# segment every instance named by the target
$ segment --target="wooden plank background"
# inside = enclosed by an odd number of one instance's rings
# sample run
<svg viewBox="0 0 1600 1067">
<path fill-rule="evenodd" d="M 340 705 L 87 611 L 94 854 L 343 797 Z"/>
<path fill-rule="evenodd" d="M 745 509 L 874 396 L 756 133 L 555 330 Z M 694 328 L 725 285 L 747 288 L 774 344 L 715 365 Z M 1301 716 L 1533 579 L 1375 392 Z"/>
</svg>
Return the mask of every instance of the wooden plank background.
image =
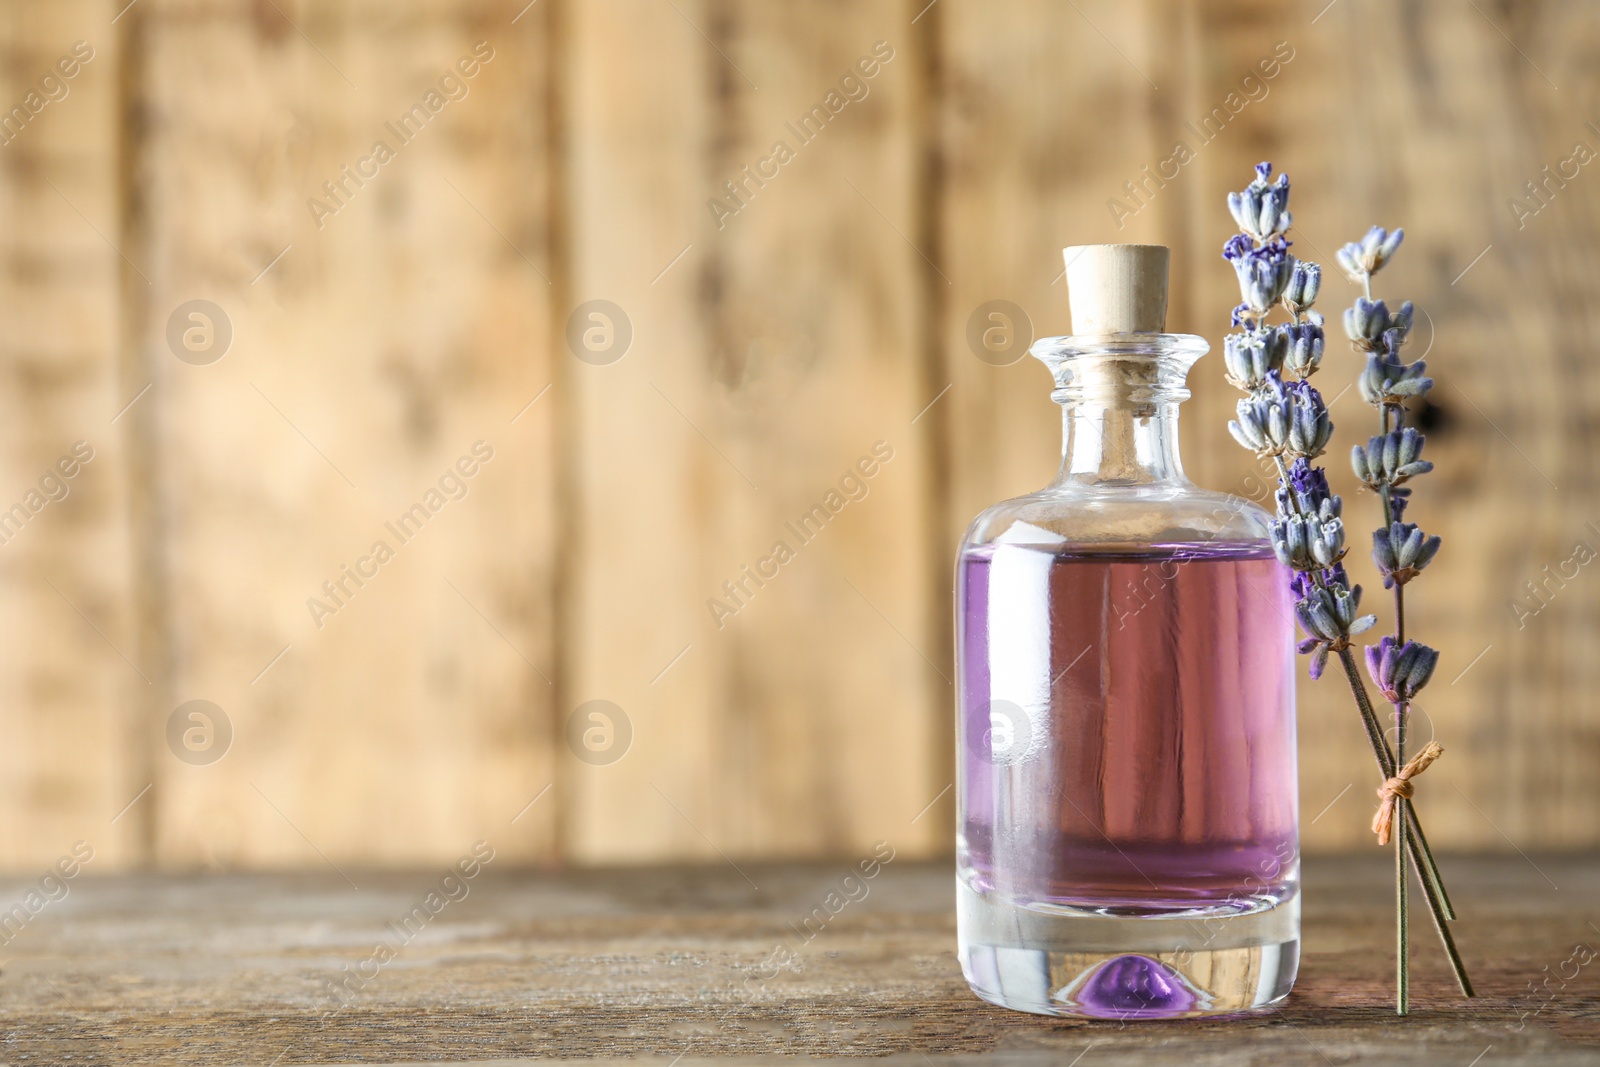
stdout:
<svg viewBox="0 0 1600 1067">
<path fill-rule="evenodd" d="M 1580 3 L 1209 0 L 1201 4 L 948 0 L 739 4 L 733 0 L 75 1 L 0 10 L 0 104 L 54 96 L 0 147 L 4 507 L 83 440 L 94 457 L 0 552 L 2 866 L 26 871 L 90 841 L 97 867 L 373 866 L 450 860 L 481 837 L 518 863 L 833 856 L 888 839 L 911 856 L 947 850 L 951 823 L 950 560 L 975 511 L 1049 480 L 1060 427 L 1042 367 L 980 361 L 965 340 L 969 318 L 988 300 L 1020 305 L 1032 336 L 1065 330 L 1062 244 L 1149 240 L 1174 246 L 1173 328 L 1219 340 L 1235 294 L 1217 250 L 1231 228 L 1221 197 L 1267 157 L 1292 174 L 1299 252 L 1324 261 L 1373 221 L 1408 230 L 1379 295 L 1415 299 L 1439 388 L 1417 516 L 1448 545 L 1415 594 L 1416 630 L 1446 653 L 1423 710 L 1450 753 L 1424 786 L 1432 836 L 1442 848 L 1583 847 L 1600 841 L 1595 579 L 1579 561 L 1600 548 L 1593 461 L 1600 390 L 1592 373 L 1600 180 L 1567 159 L 1600 146 L 1593 120 L 1600 27 Z M 1371 763 L 1352 712 L 1332 682 L 1301 685 L 1303 811 L 1308 848 L 1367 848 Z M 1196 367 L 1182 435 L 1190 475 L 1213 487 L 1252 492 L 1250 463 L 1221 430 L 1233 400 L 1214 355 Z M 168 339 L 174 312 L 201 299 L 232 333 L 220 359 L 180 361 Z M 175 709 L 195 699 L 215 704 L 208 751 L 168 740 Z M 801 540 L 789 527 L 834 491 L 848 501 L 821 531 Z M 1128 193 L 1182 141 L 1193 157 L 1159 189 Z M 1368 412 L 1348 393 L 1335 404 L 1344 443 L 1366 435 Z M 81 40 L 93 53 L 65 83 L 40 84 Z M 846 103 L 817 134 L 796 126 L 833 91 Z M 1354 293 L 1331 270 L 1322 304 L 1334 315 Z M 1352 378 L 1356 362 L 1335 339 L 1327 379 Z M 412 538 L 387 526 L 420 503 L 429 517 Z M 427 124 L 403 140 L 390 131 L 419 102 Z M 1372 509 L 1333 465 L 1356 520 Z M 1219 107 L 1227 121 L 1202 139 L 1192 129 Z"/>
</svg>

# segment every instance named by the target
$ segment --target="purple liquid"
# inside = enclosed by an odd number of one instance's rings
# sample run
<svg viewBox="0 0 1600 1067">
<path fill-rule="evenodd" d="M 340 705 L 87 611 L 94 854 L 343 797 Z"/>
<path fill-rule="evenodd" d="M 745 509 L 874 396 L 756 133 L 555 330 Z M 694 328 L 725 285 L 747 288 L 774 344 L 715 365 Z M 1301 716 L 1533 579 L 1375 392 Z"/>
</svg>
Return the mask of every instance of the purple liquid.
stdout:
<svg viewBox="0 0 1600 1067">
<path fill-rule="evenodd" d="M 1263 544 L 1211 544 L 1151 548 L 1137 554 L 1079 554 L 1026 545 L 988 545 L 966 551 L 959 572 L 960 744 L 964 773 L 958 862 L 972 889 L 1026 906 L 1053 906 L 1129 915 L 1208 911 L 1225 914 L 1255 910 L 1292 897 L 1298 876 L 1292 605 L 1286 572 Z"/>
</svg>

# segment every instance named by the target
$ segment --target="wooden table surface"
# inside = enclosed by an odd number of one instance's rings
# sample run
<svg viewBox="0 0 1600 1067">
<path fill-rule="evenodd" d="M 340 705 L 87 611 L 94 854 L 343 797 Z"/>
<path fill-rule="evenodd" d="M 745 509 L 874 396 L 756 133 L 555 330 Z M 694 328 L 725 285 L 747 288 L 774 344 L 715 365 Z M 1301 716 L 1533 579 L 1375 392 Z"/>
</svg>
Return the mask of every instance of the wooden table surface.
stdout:
<svg viewBox="0 0 1600 1067">
<path fill-rule="evenodd" d="M 1392 1016 L 1390 867 L 1378 853 L 1308 861 L 1303 962 L 1297 990 L 1282 1009 L 1228 1020 L 1128 1024 L 1042 1019 L 992 1008 L 968 994 L 955 960 L 952 879 L 949 863 L 892 862 L 807 943 L 795 928 L 839 883 L 851 864 L 531 872 L 487 869 L 452 892 L 392 959 L 374 961 L 376 943 L 400 944 L 395 924 L 438 887 L 442 872 L 191 876 L 80 877 L 0 938 L 0 1003 L 6 1064 L 301 1064 L 643 1057 L 666 1063 L 797 1055 L 819 1058 L 874 1056 L 921 1066 L 977 1058 L 1056 1065 L 1321 1063 L 1572 1064 L 1600 1062 L 1600 960 L 1583 965 L 1600 945 L 1600 858 L 1447 858 L 1445 865 L 1461 915 L 1455 931 L 1482 995 L 1470 1004 L 1457 998 L 1419 911 L 1412 1017 Z M 32 882 L 7 879 L 1 901 L 24 901 Z M 769 966 L 781 945 L 794 952 L 786 967 Z"/>
</svg>

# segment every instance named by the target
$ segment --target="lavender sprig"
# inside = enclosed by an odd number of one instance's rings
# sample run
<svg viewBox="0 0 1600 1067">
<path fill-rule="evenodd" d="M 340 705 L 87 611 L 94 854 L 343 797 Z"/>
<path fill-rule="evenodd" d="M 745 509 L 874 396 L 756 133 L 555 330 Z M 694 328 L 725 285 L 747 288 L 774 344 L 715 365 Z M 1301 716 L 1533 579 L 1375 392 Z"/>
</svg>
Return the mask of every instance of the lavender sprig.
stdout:
<svg viewBox="0 0 1600 1067">
<path fill-rule="evenodd" d="M 1332 654 L 1341 662 L 1386 785 L 1379 795 L 1394 804 L 1397 859 L 1397 1010 L 1404 1015 L 1410 1005 L 1406 857 L 1416 859 L 1434 923 L 1464 994 L 1474 994 L 1445 922 L 1455 916 L 1413 804 L 1408 803 L 1409 779 L 1431 760 L 1404 766 L 1405 721 L 1409 703 L 1432 675 L 1439 653 L 1404 636 L 1403 588 L 1433 560 L 1442 542 L 1401 519 L 1411 491 L 1404 483 L 1433 469 L 1421 456 L 1424 438 L 1415 428 L 1404 426 L 1405 403 L 1432 388 L 1422 360 L 1406 365 L 1399 354 L 1413 324 L 1414 308 L 1408 301 L 1394 311 L 1371 295 L 1371 279 L 1398 251 L 1404 232 L 1372 228 L 1363 240 L 1340 248 L 1338 264 L 1365 292 L 1343 316 L 1346 333 L 1367 362 L 1358 382 L 1363 399 L 1379 409 L 1382 433 L 1351 453 L 1357 476 L 1384 500 L 1384 527 L 1374 534 L 1373 560 L 1396 601 L 1396 632 L 1365 652 L 1372 678 L 1397 714 L 1396 750 L 1389 750 L 1356 664 L 1351 639 L 1376 625 L 1376 615 L 1360 613 L 1361 587 L 1350 583 L 1342 562 L 1347 553 L 1341 499 L 1330 491 L 1324 470 L 1311 462 L 1324 453 L 1334 427 L 1323 398 L 1308 380 L 1321 366 L 1325 341 L 1323 317 L 1312 309 L 1320 290 L 1321 267 L 1290 255 L 1289 179 L 1262 162 L 1249 186 L 1228 196 L 1229 209 L 1242 231 L 1224 245 L 1223 256 L 1234 268 L 1242 300 L 1231 319 L 1240 332 L 1225 338 L 1224 355 L 1228 381 L 1246 393 L 1228 430 L 1242 446 L 1275 464 L 1281 477 L 1270 534 L 1275 554 L 1291 571 L 1297 621 L 1306 635 L 1296 648 L 1310 657 L 1311 678 L 1319 678 Z M 1290 321 L 1274 325 L 1266 320 L 1280 306 Z"/>
<path fill-rule="evenodd" d="M 1340 562 L 1345 554 L 1341 499 L 1330 491 L 1324 473 L 1310 462 L 1323 454 L 1334 427 L 1320 392 L 1308 380 L 1320 367 L 1324 345 L 1323 318 L 1311 309 L 1320 290 L 1321 266 L 1292 257 L 1286 233 L 1291 221 L 1288 179 L 1281 173 L 1273 183 L 1271 163 L 1258 164 L 1255 179 L 1243 192 L 1229 194 L 1229 207 L 1244 231 L 1224 244 L 1223 255 L 1234 267 L 1243 300 L 1232 319 L 1243 331 L 1225 338 L 1224 355 L 1229 381 L 1246 392 L 1228 429 L 1240 444 L 1262 458 L 1272 458 L 1279 470 L 1278 516 L 1271 528 L 1275 554 L 1296 572 L 1296 615 L 1307 635 L 1299 650 L 1312 655 L 1311 677 L 1320 677 L 1330 654 L 1348 649 L 1351 637 L 1375 625 L 1376 616 L 1358 614 L 1362 589 L 1350 585 Z M 1269 325 L 1266 318 L 1277 305 L 1291 317 L 1289 323 Z"/>
<path fill-rule="evenodd" d="M 1408 301 L 1391 314 L 1382 300 L 1373 300 L 1372 278 L 1394 257 L 1403 240 L 1403 230 L 1386 231 L 1374 225 L 1362 241 L 1349 243 L 1339 251 L 1340 266 L 1364 291 L 1344 314 L 1344 327 L 1355 351 L 1365 354 L 1365 366 L 1357 382 L 1364 401 L 1378 410 L 1380 435 L 1352 449 L 1352 466 L 1358 479 L 1381 497 L 1384 523 L 1373 535 L 1373 560 L 1395 600 L 1395 631 L 1366 652 L 1368 672 L 1392 708 L 1395 731 L 1394 764 L 1405 765 L 1409 706 L 1431 676 L 1440 654 L 1431 647 L 1406 637 L 1404 589 L 1439 552 L 1441 540 L 1402 520 L 1412 492 L 1404 483 L 1433 469 L 1433 463 L 1420 458 L 1426 439 L 1417 428 L 1405 426 L 1406 404 L 1433 388 L 1422 358 L 1408 365 L 1400 355 L 1413 321 L 1413 304 Z M 1407 814 L 1413 810 L 1407 791 L 1392 789 L 1393 775 L 1378 792 L 1383 804 L 1394 804 L 1397 889 L 1399 1012 L 1406 1013 L 1408 985 Z M 1424 868 L 1424 886 L 1438 878 L 1436 869 Z M 1472 995 L 1464 974 L 1457 968 L 1464 992 Z"/>
<path fill-rule="evenodd" d="M 1392 233 L 1387 233 L 1382 227 L 1372 226 L 1360 242 L 1354 242 L 1344 245 L 1336 254 L 1337 261 L 1350 279 L 1359 284 L 1368 284 L 1372 275 L 1382 268 L 1395 253 L 1403 240 L 1404 233 L 1402 229 L 1397 229 Z"/>
</svg>

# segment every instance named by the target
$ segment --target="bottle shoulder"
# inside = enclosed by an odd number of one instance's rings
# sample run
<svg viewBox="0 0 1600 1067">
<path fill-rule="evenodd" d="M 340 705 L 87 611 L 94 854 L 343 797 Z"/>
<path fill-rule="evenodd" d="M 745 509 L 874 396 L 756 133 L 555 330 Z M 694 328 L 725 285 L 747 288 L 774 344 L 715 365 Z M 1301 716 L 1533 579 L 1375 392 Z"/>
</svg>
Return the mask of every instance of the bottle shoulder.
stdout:
<svg viewBox="0 0 1600 1067">
<path fill-rule="evenodd" d="M 975 517 L 962 544 L 964 549 L 998 542 L 1055 546 L 1116 547 L 1202 543 L 1267 544 L 1272 514 L 1250 500 L 1188 484 L 1177 486 L 1056 486 L 994 504 Z"/>
</svg>

